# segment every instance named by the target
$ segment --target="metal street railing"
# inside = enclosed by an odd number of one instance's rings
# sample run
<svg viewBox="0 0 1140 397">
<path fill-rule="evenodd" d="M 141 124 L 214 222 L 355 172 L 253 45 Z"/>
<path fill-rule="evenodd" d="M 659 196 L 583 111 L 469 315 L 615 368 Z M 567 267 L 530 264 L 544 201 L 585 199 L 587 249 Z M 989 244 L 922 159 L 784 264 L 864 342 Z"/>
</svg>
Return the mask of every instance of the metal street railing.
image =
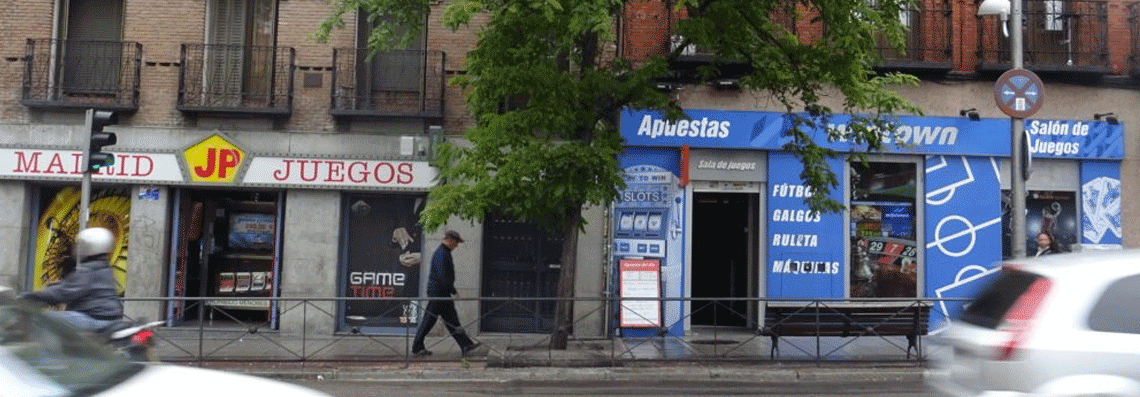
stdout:
<svg viewBox="0 0 1140 397">
<path fill-rule="evenodd" d="M 551 335 L 526 332 L 477 332 L 478 323 L 496 311 L 472 310 L 477 305 L 491 305 L 517 312 L 541 306 L 536 301 L 558 302 L 563 298 L 457 298 L 460 314 L 483 313 L 461 326 L 475 339 L 483 343 L 485 351 L 469 359 L 493 361 L 506 367 L 527 362 L 586 361 L 610 365 L 642 361 L 826 362 L 845 361 L 906 362 L 921 365 L 931 357 L 923 342 L 952 321 L 942 313 L 965 302 L 960 299 L 931 298 L 786 300 L 754 298 L 572 298 L 576 310 L 567 351 L 548 349 Z M 325 361 L 400 362 L 425 359 L 412 357 L 410 350 L 417 324 L 372 327 L 342 318 L 338 308 L 352 301 L 394 301 L 393 307 L 419 314 L 430 300 L 448 298 L 235 298 L 191 297 L 187 298 L 126 298 L 127 304 L 154 307 L 176 304 L 189 316 L 159 329 L 157 350 L 163 360 L 176 362 L 209 361 L 283 361 L 302 362 Z M 645 307 L 644 301 L 657 302 L 675 317 L 652 328 L 618 328 L 618 314 L 625 310 L 627 320 Z M 439 323 L 427 339 L 427 348 L 438 353 L 426 359 L 435 361 L 460 360 L 459 349 Z M 269 299 L 277 309 L 275 314 L 256 318 L 234 308 L 233 301 Z M 921 314 L 921 327 L 911 336 L 906 324 L 920 321 L 915 313 Z M 644 317 L 646 321 L 660 320 L 659 314 Z M 396 318 L 387 313 L 375 313 L 379 317 Z M 794 313 L 803 315 L 791 321 Z M 232 305 L 211 304 L 224 301 Z"/>
</svg>

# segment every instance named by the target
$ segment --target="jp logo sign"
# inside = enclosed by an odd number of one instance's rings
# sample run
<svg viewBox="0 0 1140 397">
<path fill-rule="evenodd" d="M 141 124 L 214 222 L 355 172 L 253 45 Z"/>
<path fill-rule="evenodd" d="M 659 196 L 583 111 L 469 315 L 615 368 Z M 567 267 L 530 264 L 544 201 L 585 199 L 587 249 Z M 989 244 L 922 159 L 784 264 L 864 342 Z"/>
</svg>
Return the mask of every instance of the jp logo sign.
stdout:
<svg viewBox="0 0 1140 397">
<path fill-rule="evenodd" d="M 189 147 L 183 154 L 191 181 L 198 182 L 213 182 L 232 183 L 240 170 L 245 153 L 238 147 L 219 135 L 213 135 Z"/>
</svg>

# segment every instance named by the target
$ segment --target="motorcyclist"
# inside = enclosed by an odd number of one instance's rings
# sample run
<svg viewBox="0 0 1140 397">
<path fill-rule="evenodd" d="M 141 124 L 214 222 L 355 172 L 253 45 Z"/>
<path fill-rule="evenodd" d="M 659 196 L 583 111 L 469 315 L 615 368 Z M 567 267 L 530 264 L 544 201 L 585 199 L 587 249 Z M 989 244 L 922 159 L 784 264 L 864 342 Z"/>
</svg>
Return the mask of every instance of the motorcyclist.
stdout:
<svg viewBox="0 0 1140 397">
<path fill-rule="evenodd" d="M 48 315 L 65 322 L 82 331 L 96 333 L 123 317 L 123 304 L 118 294 L 113 271 L 109 266 L 109 255 L 113 248 L 116 240 L 114 234 L 106 228 L 95 227 L 82 230 L 77 234 L 73 254 L 77 261 L 75 271 L 69 274 L 60 282 L 37 291 L 25 293 L 20 298 L 42 302 L 52 305 L 65 304 L 65 310 L 48 312 Z"/>
</svg>

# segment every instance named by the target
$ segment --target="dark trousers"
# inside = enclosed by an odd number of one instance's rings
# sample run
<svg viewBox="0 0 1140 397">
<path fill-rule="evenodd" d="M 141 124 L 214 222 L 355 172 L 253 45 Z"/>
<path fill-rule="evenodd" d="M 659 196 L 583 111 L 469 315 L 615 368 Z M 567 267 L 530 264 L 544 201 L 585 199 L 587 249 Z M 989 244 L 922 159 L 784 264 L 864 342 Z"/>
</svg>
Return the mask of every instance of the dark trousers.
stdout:
<svg viewBox="0 0 1140 397">
<path fill-rule="evenodd" d="M 449 299 L 441 299 L 428 301 L 423 319 L 418 329 L 412 345 L 412 351 L 417 352 L 425 349 L 424 339 L 434 326 L 438 317 L 442 317 L 443 322 L 448 331 L 462 349 L 471 346 L 473 343 L 460 326 L 460 324 L 453 300 Z"/>
</svg>

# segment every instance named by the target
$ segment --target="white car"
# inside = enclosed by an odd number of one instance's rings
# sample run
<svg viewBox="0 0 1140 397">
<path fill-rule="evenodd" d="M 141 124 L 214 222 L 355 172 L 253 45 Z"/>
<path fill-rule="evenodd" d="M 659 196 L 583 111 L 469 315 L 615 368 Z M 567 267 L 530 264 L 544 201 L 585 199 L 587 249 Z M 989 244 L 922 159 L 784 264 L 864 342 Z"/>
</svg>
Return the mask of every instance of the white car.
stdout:
<svg viewBox="0 0 1140 397">
<path fill-rule="evenodd" d="M 1140 250 L 1111 251 L 1075 253 L 1009 260 L 991 282 L 980 291 L 939 339 L 952 350 L 951 357 L 928 377 L 929 384 L 945 394 L 955 396 L 1095 396 L 1099 397 L 1140 396 Z"/>
<path fill-rule="evenodd" d="M 282 382 L 251 376 L 212 370 L 166 364 L 129 362 L 105 347 L 42 314 L 37 306 L 18 302 L 14 297 L 11 289 L 0 287 L 0 397 L 45 397 L 68 396 L 117 397 L 173 397 L 180 396 L 207 397 L 272 395 L 276 397 L 331 397 L 324 393 Z"/>
</svg>

